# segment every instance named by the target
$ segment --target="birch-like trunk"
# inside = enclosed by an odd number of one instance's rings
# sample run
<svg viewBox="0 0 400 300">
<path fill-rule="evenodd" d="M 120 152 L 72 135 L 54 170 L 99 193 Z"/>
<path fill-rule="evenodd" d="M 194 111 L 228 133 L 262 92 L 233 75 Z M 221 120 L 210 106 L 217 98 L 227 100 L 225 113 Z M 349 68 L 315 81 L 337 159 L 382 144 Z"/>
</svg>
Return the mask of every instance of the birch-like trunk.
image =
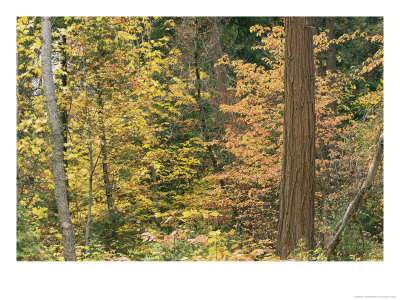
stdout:
<svg viewBox="0 0 400 300">
<path fill-rule="evenodd" d="M 51 57 L 52 51 L 51 23 L 49 17 L 42 17 L 42 77 L 50 124 L 52 139 L 52 171 L 54 179 L 55 192 L 59 218 L 61 224 L 63 241 L 64 257 L 66 261 L 76 261 L 76 255 L 74 241 L 74 232 L 68 207 L 67 193 L 63 154 L 64 143 L 62 126 L 60 122 L 55 94 L 54 83 L 52 69 L 52 61 Z"/>
</svg>

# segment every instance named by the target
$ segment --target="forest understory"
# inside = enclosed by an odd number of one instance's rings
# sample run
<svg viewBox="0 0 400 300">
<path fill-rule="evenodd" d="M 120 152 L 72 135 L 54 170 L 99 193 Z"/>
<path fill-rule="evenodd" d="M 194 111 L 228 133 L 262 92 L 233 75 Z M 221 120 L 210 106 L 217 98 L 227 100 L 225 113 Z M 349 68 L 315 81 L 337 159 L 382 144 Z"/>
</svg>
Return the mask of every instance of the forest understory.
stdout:
<svg viewBox="0 0 400 300">
<path fill-rule="evenodd" d="M 17 233 L 16 260 L 21 261 L 269 261 L 285 260 L 306 261 L 382 261 L 383 255 L 383 18 L 377 17 L 47 17 L 17 17 Z"/>
</svg>

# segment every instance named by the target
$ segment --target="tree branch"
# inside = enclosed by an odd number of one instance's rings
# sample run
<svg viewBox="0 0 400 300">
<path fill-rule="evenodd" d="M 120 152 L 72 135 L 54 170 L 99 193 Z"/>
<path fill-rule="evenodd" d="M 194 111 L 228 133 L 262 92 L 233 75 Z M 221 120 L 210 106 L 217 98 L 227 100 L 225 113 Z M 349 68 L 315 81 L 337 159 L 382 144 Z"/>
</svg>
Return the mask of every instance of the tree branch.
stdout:
<svg viewBox="0 0 400 300">
<path fill-rule="evenodd" d="M 370 165 L 367 176 L 357 194 L 354 198 L 350 203 L 344 215 L 335 228 L 334 231 L 335 232 L 332 238 L 326 245 L 324 248 L 326 251 L 327 257 L 333 252 L 337 245 L 339 241 L 339 237 L 345 227 L 347 222 L 357 211 L 362 201 L 365 197 L 366 193 L 371 186 L 378 169 L 379 164 L 381 160 L 383 152 L 383 147 L 384 135 L 382 132 L 376 145 L 376 149 L 373 160 Z"/>
</svg>

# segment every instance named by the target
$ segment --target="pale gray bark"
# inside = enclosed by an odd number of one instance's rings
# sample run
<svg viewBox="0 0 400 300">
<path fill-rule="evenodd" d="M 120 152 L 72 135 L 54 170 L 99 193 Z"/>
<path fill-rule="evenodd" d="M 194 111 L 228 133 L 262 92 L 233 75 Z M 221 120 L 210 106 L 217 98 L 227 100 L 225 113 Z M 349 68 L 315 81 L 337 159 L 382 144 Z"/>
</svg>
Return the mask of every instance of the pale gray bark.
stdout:
<svg viewBox="0 0 400 300">
<path fill-rule="evenodd" d="M 42 17 L 42 76 L 44 90 L 44 94 L 46 99 L 52 137 L 52 171 L 54 179 L 55 192 L 59 218 L 61 224 L 63 241 L 64 257 L 66 261 L 76 261 L 76 255 L 74 241 L 74 232 L 68 207 L 68 203 L 66 183 L 63 155 L 63 131 L 58 114 L 57 104 L 55 95 L 51 56 L 52 50 L 51 23 L 49 17 Z"/>
<path fill-rule="evenodd" d="M 342 218 L 336 226 L 334 230 L 334 235 L 325 247 L 326 253 L 328 257 L 332 252 L 333 252 L 337 245 L 339 241 L 339 236 L 343 231 L 349 219 L 354 215 L 355 215 L 360 205 L 363 200 L 366 193 L 371 186 L 378 169 L 383 153 L 383 149 L 384 135 L 382 132 L 376 145 L 376 149 L 373 160 L 370 165 L 366 178 L 363 183 L 356 195 L 350 203 L 345 213 Z"/>
</svg>

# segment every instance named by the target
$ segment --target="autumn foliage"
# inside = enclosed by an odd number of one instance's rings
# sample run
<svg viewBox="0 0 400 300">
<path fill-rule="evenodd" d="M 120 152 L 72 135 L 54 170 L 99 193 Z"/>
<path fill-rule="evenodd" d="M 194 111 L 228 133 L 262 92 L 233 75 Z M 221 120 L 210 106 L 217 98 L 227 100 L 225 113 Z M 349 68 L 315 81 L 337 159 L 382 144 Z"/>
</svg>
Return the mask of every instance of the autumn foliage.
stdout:
<svg viewBox="0 0 400 300">
<path fill-rule="evenodd" d="M 262 60 L 255 62 L 230 50 L 227 39 L 235 27 L 207 18 L 93 17 L 53 18 L 53 66 L 57 104 L 60 112 L 65 114 L 64 130 L 65 140 L 64 160 L 68 187 L 69 207 L 75 234 L 78 260 L 277 260 L 275 245 L 278 227 L 284 102 L 284 32 L 281 20 L 273 21 L 267 26 L 259 24 L 246 29 L 257 41 L 250 51 L 262 56 Z M 336 72 L 326 71 L 315 76 L 316 137 L 315 250 L 307 255 L 301 240 L 291 259 L 301 260 L 311 259 L 326 260 L 322 249 L 353 195 L 357 192 L 368 169 L 376 141 L 383 128 L 383 33 L 349 32 L 333 40 L 329 39 L 324 28 L 314 36 L 315 64 L 323 70 L 326 64 L 324 56 L 331 42 L 344 54 L 348 42 L 371 50 L 361 63 L 341 68 L 339 57 Z M 51 148 L 50 130 L 41 80 L 40 39 L 41 26 L 39 17 L 20 17 L 17 21 L 17 51 L 18 59 L 17 82 L 18 113 L 17 126 L 18 175 L 17 182 L 17 260 L 63 260 L 62 237 L 58 222 L 50 160 Z M 377 178 L 337 249 L 334 258 L 340 260 L 365 260 L 382 259 L 383 225 L 383 173 L 380 167 Z M 90 244 L 85 246 L 89 200 L 91 201 Z M 217 41 L 225 52 L 218 56 Z"/>
</svg>

